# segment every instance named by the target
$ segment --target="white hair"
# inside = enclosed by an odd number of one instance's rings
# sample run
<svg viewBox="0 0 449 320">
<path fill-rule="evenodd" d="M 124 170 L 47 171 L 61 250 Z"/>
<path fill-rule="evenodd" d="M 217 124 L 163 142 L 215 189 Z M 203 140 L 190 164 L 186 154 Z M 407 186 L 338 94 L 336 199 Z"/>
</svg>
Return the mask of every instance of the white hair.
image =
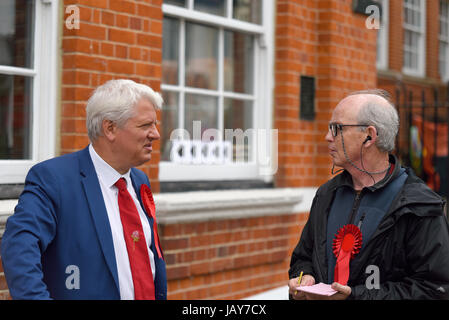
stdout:
<svg viewBox="0 0 449 320">
<path fill-rule="evenodd" d="M 137 103 L 142 99 L 146 99 L 153 105 L 156 110 L 160 110 L 162 107 L 163 100 L 160 94 L 156 92 L 147 85 L 137 83 L 131 80 L 122 79 L 111 80 L 96 88 L 92 95 L 89 99 L 86 106 L 86 125 L 89 139 L 92 142 L 102 135 L 102 122 L 106 119 L 114 122 L 120 127 L 124 125 L 128 119 L 134 116 L 134 109 Z"/>
<path fill-rule="evenodd" d="M 389 152 L 394 151 L 395 145 L 395 141 L 399 127 L 399 118 L 398 113 L 393 103 L 391 102 L 390 97 L 387 91 L 379 89 L 374 89 L 372 90 L 366 90 L 354 92 L 350 94 L 352 96 L 361 94 L 366 95 L 367 101 L 362 106 L 357 116 L 358 123 L 370 125 L 374 126 L 377 130 L 378 137 L 376 141 L 376 145 L 380 151 Z M 375 98 L 371 96 L 376 96 Z"/>
</svg>

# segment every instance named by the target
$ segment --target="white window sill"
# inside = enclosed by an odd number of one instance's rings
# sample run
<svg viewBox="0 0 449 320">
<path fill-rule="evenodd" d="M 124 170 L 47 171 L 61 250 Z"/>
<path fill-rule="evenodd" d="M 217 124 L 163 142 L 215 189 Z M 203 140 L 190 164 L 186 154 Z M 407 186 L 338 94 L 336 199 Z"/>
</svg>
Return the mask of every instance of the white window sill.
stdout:
<svg viewBox="0 0 449 320">
<path fill-rule="evenodd" d="M 158 223 L 165 224 L 184 223 L 201 221 L 244 218 L 262 216 L 292 214 L 309 211 L 312 201 L 317 189 L 315 188 L 276 188 L 272 189 L 225 190 L 213 191 L 204 191 L 154 194 L 154 198 L 156 205 Z M 7 218 L 12 215 L 19 200 L 0 200 L 0 238 L 3 234 Z"/>
<path fill-rule="evenodd" d="M 291 214 L 309 211 L 314 196 L 317 188 L 275 188 L 269 189 L 229 190 L 187 192 L 154 194 L 156 205 L 158 222 L 163 224 L 186 223 L 199 221 L 244 218 L 262 216 Z"/>
</svg>

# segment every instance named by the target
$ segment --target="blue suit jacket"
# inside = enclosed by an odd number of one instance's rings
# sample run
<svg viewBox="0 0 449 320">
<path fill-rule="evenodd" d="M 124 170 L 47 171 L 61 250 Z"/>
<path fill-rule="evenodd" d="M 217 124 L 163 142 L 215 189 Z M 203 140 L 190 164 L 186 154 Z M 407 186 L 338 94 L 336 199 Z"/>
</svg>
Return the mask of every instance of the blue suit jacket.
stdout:
<svg viewBox="0 0 449 320">
<path fill-rule="evenodd" d="M 1 252 L 4 270 L 11 296 L 16 299 L 120 299 L 118 275 L 111 230 L 99 182 L 88 149 L 86 149 L 42 162 L 31 168 L 26 178 L 24 190 L 15 209 L 15 213 L 8 219 L 1 244 Z M 156 277 L 155 281 L 156 299 L 166 299 L 166 272 L 164 260 L 159 258 L 152 240 L 151 249 L 154 254 L 156 269 Z M 142 184 L 150 184 L 145 174 L 139 170 L 132 168 L 130 176 L 135 190 L 143 209 L 139 191 Z M 75 273 L 73 265 L 79 272 L 79 289 L 73 287 Z M 146 213 L 151 227 L 154 220 Z"/>
</svg>

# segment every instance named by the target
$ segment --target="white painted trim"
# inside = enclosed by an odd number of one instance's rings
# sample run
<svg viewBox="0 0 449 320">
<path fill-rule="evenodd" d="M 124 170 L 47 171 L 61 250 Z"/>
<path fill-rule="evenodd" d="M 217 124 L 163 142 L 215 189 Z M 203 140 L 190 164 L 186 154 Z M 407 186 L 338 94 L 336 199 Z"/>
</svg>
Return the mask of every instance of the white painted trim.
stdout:
<svg viewBox="0 0 449 320">
<path fill-rule="evenodd" d="M 161 85 L 161 89 L 179 93 L 179 129 L 184 129 L 184 102 L 186 93 L 193 93 L 219 97 L 218 106 L 220 112 L 222 108 L 222 99 L 227 97 L 253 101 L 253 123 L 254 129 L 270 130 L 273 126 L 273 101 L 274 79 L 274 25 L 275 21 L 274 6 L 273 1 L 263 1 L 262 18 L 263 25 L 258 25 L 237 20 L 230 16 L 224 17 L 204 13 L 193 10 L 193 1 L 189 1 L 187 8 L 164 4 L 162 7 L 164 15 L 178 17 L 180 21 L 180 63 L 179 70 L 180 74 L 179 85 Z M 185 65 L 184 57 L 185 39 L 185 21 L 194 21 L 218 27 L 220 34 L 218 63 L 222 62 L 223 36 L 223 28 L 257 35 L 254 48 L 254 80 L 255 86 L 253 94 L 243 94 L 223 91 L 222 84 L 218 83 L 218 90 L 213 90 L 185 87 L 183 73 Z M 273 180 L 273 175 L 260 175 L 260 171 L 264 170 L 275 173 L 277 169 L 277 152 L 274 148 L 276 141 L 271 141 L 270 152 L 272 159 L 270 163 L 271 171 L 262 165 L 258 168 L 256 163 L 226 165 L 220 166 L 192 166 L 180 165 L 169 162 L 159 162 L 159 181 L 229 180 L 258 179 L 268 182 Z M 220 113 L 219 126 L 219 133 L 223 122 L 223 114 Z M 220 76 L 224 71 L 219 69 Z M 256 148 L 251 149 L 256 153 Z M 257 158 L 254 153 L 253 159 Z"/>
<path fill-rule="evenodd" d="M 4 66 L 0 66 L 0 73 L 15 75 L 28 76 L 32 77 L 32 130 L 31 134 L 32 144 L 31 159 L 19 160 L 0 160 L 0 183 L 23 183 L 26 175 L 31 166 L 38 162 L 49 158 L 55 156 L 56 138 L 56 99 L 57 61 L 58 17 L 58 12 L 59 0 L 54 0 L 50 2 L 35 1 L 34 50 L 34 58 L 33 65 L 34 69 L 30 69 Z"/>
<path fill-rule="evenodd" d="M 448 24 L 447 37 L 443 37 L 439 32 L 438 40 L 439 38 L 439 59 L 437 60 L 440 60 L 440 55 L 442 50 L 442 46 L 446 46 L 446 55 L 445 59 L 446 63 L 446 67 L 443 71 L 443 73 L 441 73 L 441 67 L 438 68 L 441 79 L 444 83 L 449 81 L 449 15 L 445 16 L 444 14 L 443 16 L 441 10 L 439 14 L 439 21 L 441 26 L 441 21 L 444 16 L 443 20 L 445 20 Z M 449 6 L 449 2 L 446 2 L 448 7 Z M 445 13 L 448 15 L 449 11 Z"/>
<path fill-rule="evenodd" d="M 177 193 L 162 193 L 154 195 L 156 206 L 157 217 L 158 223 L 164 224 L 185 223 L 200 221 L 231 219 L 265 216 L 293 214 L 309 211 L 314 196 L 317 188 L 276 188 L 274 189 L 223 190 L 217 191 L 183 192 Z"/>
<path fill-rule="evenodd" d="M 382 5 L 382 10 L 383 10 L 380 28 L 378 31 L 380 33 L 378 39 L 381 44 L 380 56 L 377 58 L 376 65 L 378 70 L 388 70 L 389 66 L 389 23 L 390 19 L 389 14 L 389 0 L 378 0 Z"/>
<path fill-rule="evenodd" d="M 0 65 L 0 73 L 2 74 L 15 75 L 26 76 L 30 76 L 32 77 L 36 75 L 36 71 L 34 69 L 30 69 L 26 68 L 9 66 Z"/>
<path fill-rule="evenodd" d="M 191 21 L 209 24 L 219 27 L 224 27 L 228 29 L 243 31 L 250 33 L 257 34 L 261 34 L 264 32 L 264 28 L 262 26 L 230 18 L 223 17 L 211 14 L 201 12 L 184 8 L 178 6 L 163 4 L 162 7 L 163 12 L 165 15 L 172 16 L 180 18 L 185 18 Z"/>
</svg>

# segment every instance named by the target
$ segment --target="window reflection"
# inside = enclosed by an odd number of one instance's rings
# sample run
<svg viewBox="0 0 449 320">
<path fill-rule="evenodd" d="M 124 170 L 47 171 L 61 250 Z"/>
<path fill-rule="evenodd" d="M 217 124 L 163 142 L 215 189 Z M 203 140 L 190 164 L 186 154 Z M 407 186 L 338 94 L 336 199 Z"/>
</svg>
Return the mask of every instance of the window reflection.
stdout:
<svg viewBox="0 0 449 320">
<path fill-rule="evenodd" d="M 185 121 L 185 128 L 189 133 L 191 139 L 201 139 L 205 130 L 210 129 L 218 129 L 218 113 L 217 98 L 209 96 L 193 94 L 186 94 Z M 201 123 L 194 124 L 194 121 L 200 121 Z"/>
<path fill-rule="evenodd" d="M 221 16 L 225 16 L 226 14 L 226 1 L 224 0 L 195 0 L 194 4 L 194 8 L 195 10 L 203 12 L 217 15 Z"/>
<path fill-rule="evenodd" d="M 163 161 L 170 161 L 170 153 L 171 145 L 170 136 L 175 129 L 178 128 L 178 113 L 179 115 L 178 106 L 178 98 L 179 94 L 176 92 L 163 91 L 164 106 L 162 109 L 162 119 L 160 128 L 161 132 L 161 155 Z"/>
<path fill-rule="evenodd" d="M 32 110 L 31 103 L 31 95 L 32 79 L 29 77 L 9 75 L 0 75 L 0 159 L 31 159 L 31 114 Z"/>
<path fill-rule="evenodd" d="M 178 62 L 179 52 L 179 21 L 175 19 L 165 17 L 163 20 L 163 53 L 162 70 L 163 68 L 162 79 L 163 83 L 176 85 L 178 82 L 178 78 L 179 66 Z"/>
<path fill-rule="evenodd" d="M 233 0 L 233 18 L 247 22 L 258 24 L 262 24 L 261 13 L 262 0 Z"/>
<path fill-rule="evenodd" d="M 236 99 L 224 98 L 224 129 L 225 127 L 224 138 L 229 141 L 230 141 L 233 147 L 233 153 L 232 160 L 239 162 L 243 161 L 245 162 L 252 161 L 252 154 L 251 149 L 254 131 L 248 129 L 253 129 L 253 123 L 252 116 L 253 118 L 252 101 L 247 101 Z"/>
<path fill-rule="evenodd" d="M 186 86 L 208 89 L 217 89 L 218 63 L 217 64 L 218 48 L 218 29 L 202 25 L 190 23 L 186 23 L 186 30 L 186 81 L 185 79 Z"/>
<path fill-rule="evenodd" d="M 225 78 L 224 81 L 224 85 L 225 91 L 232 91 L 240 93 L 253 93 L 253 59 L 254 55 L 253 40 L 252 36 L 241 33 L 230 31 L 225 31 L 225 50 L 224 73 Z"/>
<path fill-rule="evenodd" d="M 33 36 L 34 14 L 34 0 L 0 0 L 0 65 L 4 65 L 27 68 L 33 68 Z"/>
</svg>

